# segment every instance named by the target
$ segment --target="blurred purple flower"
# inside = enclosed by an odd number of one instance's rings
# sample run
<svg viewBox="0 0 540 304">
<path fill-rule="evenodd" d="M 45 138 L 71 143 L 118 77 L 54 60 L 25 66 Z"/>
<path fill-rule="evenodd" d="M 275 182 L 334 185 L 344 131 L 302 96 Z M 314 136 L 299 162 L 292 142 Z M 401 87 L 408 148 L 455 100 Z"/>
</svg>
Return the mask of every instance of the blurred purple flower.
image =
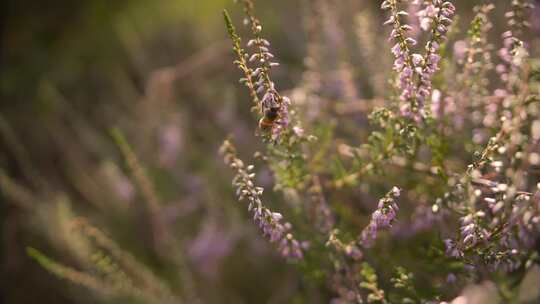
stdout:
<svg viewBox="0 0 540 304">
<path fill-rule="evenodd" d="M 159 136 L 159 162 L 163 167 L 168 168 L 172 168 L 175 164 L 183 147 L 183 133 L 181 127 L 176 123 L 169 123 L 163 127 L 160 131 Z"/>
<path fill-rule="evenodd" d="M 219 273 L 219 267 L 221 262 L 231 251 L 235 242 L 235 236 L 229 232 L 226 232 L 214 223 L 207 221 L 203 228 L 189 246 L 188 253 L 196 268 L 200 273 L 209 278 L 215 278 Z"/>
</svg>

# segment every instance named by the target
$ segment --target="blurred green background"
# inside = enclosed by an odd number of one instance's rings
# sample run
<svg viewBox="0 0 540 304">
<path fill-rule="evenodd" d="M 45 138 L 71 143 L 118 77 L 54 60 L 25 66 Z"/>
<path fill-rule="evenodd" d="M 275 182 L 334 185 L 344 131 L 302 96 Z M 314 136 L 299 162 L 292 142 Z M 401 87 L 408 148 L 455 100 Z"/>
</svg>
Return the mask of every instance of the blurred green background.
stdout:
<svg viewBox="0 0 540 304">
<path fill-rule="evenodd" d="M 263 299 L 290 297 L 296 287 L 286 295 L 273 295 L 271 290 L 281 286 L 285 289 L 299 279 L 256 234 L 256 230 L 245 218 L 246 212 L 236 204 L 230 183 L 230 174 L 221 163 L 217 148 L 229 133 L 237 134 L 242 145 L 255 142 L 252 130 L 247 97 L 237 85 L 237 77 L 222 17 L 222 9 L 227 7 L 241 24 L 241 9 L 228 0 L 88 1 L 7 1 L 1 4 L 0 167 L 5 174 L 22 185 L 36 197 L 35 205 L 29 210 L 8 203 L 7 195 L 1 195 L 2 241 L 1 296 L 5 303 L 95 303 L 86 289 L 56 278 L 27 256 L 25 248 L 31 246 L 70 266 L 78 265 L 59 231 L 64 198 L 69 197 L 68 208 L 76 215 L 84 215 L 160 275 L 172 281 L 183 276 L 169 269 L 170 263 L 152 250 L 151 232 L 145 229 L 144 204 L 127 179 L 123 159 L 109 134 L 113 126 L 122 130 L 151 177 L 163 204 L 165 221 L 182 223 L 175 225 L 174 232 L 183 243 L 181 251 L 190 268 L 199 268 L 193 273 L 206 302 L 253 302 Z M 297 77 L 302 67 L 302 43 L 290 42 L 304 39 L 301 29 L 283 32 L 280 23 L 300 19 L 299 2 L 278 1 L 274 3 L 261 3 L 259 10 L 277 47 L 281 45 L 280 58 L 289 63 Z M 234 244 L 233 249 L 222 249 L 227 259 L 202 256 L 200 261 L 190 253 L 190 244 L 210 240 L 224 236 Z M 289 8 L 282 12 L 267 8 L 274 5 Z M 256 147 L 252 146 L 246 150 L 251 154 Z"/>
</svg>

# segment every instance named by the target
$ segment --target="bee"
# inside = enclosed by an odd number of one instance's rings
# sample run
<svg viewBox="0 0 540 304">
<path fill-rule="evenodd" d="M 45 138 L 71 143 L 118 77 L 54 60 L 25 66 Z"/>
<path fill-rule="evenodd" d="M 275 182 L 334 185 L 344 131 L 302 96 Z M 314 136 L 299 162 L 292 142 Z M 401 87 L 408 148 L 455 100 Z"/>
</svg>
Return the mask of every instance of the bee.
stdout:
<svg viewBox="0 0 540 304">
<path fill-rule="evenodd" d="M 264 116 L 260 119 L 259 124 L 259 128 L 264 131 L 271 131 L 274 126 L 279 116 L 279 107 L 270 107 L 265 111 Z"/>
</svg>

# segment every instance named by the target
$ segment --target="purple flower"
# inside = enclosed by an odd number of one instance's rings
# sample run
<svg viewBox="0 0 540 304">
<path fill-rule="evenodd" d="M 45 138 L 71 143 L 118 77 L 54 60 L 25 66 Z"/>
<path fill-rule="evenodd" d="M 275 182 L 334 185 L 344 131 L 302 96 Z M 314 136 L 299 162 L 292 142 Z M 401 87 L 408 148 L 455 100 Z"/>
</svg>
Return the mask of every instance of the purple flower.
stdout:
<svg viewBox="0 0 540 304">
<path fill-rule="evenodd" d="M 391 227 L 396 217 L 396 213 L 399 209 L 395 199 L 400 196 L 400 188 L 394 187 L 391 191 L 386 194 L 379 202 L 376 210 L 372 214 L 370 222 L 366 228 L 362 232 L 359 239 L 359 244 L 364 247 L 368 248 L 372 246 L 377 236 L 379 230 L 387 229 Z"/>
<path fill-rule="evenodd" d="M 464 256 L 464 254 L 462 250 L 458 248 L 456 244 L 453 240 L 449 239 L 445 239 L 444 242 L 446 249 L 446 254 L 451 257 L 458 258 L 460 258 Z"/>
</svg>

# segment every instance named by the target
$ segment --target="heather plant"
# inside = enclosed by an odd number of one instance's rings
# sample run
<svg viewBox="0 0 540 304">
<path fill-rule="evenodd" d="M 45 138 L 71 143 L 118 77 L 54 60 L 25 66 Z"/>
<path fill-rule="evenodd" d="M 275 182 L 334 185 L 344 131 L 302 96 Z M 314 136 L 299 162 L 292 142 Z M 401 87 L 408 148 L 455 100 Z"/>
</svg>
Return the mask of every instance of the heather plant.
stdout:
<svg viewBox="0 0 540 304">
<path fill-rule="evenodd" d="M 379 97 L 386 100 L 383 106 L 363 111 L 373 126 L 366 143 L 356 148 L 339 141 L 339 117 L 330 125 L 328 116 L 320 114 L 319 119 L 301 116 L 314 106 L 325 112 L 324 106 L 341 103 L 345 100 L 326 100 L 319 86 L 306 83 L 300 89 L 311 93 L 299 103 L 287 100 L 287 112 L 298 113 L 298 121 L 305 119 L 309 122 L 300 134 L 313 134 L 310 141 L 324 147 L 335 140 L 334 148 L 314 150 L 306 142 L 282 152 L 289 154 L 265 158 L 286 201 L 290 200 L 290 193 L 307 201 L 292 212 L 307 217 L 315 212 L 330 219 L 325 229 L 312 225 L 312 231 L 323 235 L 311 239 L 302 267 L 324 267 L 320 260 L 325 258 L 332 267 L 326 270 L 336 296 L 335 303 L 438 303 L 450 295 L 443 289 L 445 279 L 449 283 L 491 279 L 500 282 L 526 274 L 538 260 L 537 245 L 540 225 L 538 177 L 529 159 L 537 157 L 538 85 L 533 78 L 535 61 L 529 58 L 526 43 L 519 38 L 528 26 L 526 14 L 532 6 L 529 2 L 511 1 L 510 10 L 505 15 L 508 20 L 508 31 L 504 33 L 497 68 L 501 80 L 492 85 L 488 80 L 494 69 L 492 62 L 493 47 L 486 37 L 492 26 L 489 15 L 496 5 L 486 4 L 474 7 L 475 15 L 463 40 L 454 40 L 459 30 L 452 28 L 457 8 L 449 1 L 412 1 L 407 8 L 416 15 L 409 16 L 403 1 L 387 0 L 380 7 L 390 16 L 383 24 L 391 26 L 391 52 L 394 56 L 393 73 L 387 87 L 392 93 Z M 265 53 L 270 43 L 261 39 L 262 25 L 254 16 L 254 3 L 250 0 L 244 0 L 245 21 L 255 38 L 247 43 L 246 47 L 265 41 L 263 51 L 250 55 L 244 48 L 227 12 L 225 20 L 237 57 L 235 61 L 246 77 L 241 80 L 247 87 L 254 102 L 267 110 L 268 91 L 253 91 L 252 77 L 259 77 L 259 84 L 268 78 L 269 57 Z M 386 261 L 380 250 L 393 252 L 411 246 L 394 238 L 413 239 L 423 231 L 431 234 L 425 253 L 415 257 L 424 261 L 413 270 L 419 271 L 424 267 L 439 267 L 439 273 L 433 273 L 418 292 L 415 287 L 414 272 L 406 271 L 412 260 Z M 330 197 L 330 204 L 324 198 L 325 208 L 321 210 L 303 184 L 287 184 L 277 163 L 301 153 L 300 162 L 308 176 L 316 177 L 319 194 Z M 356 194 L 347 197 L 370 207 L 371 197 L 392 184 L 397 185 L 382 198 L 362 230 L 362 220 L 344 212 L 338 204 L 347 188 L 360 188 Z M 279 122 L 286 117 L 278 104 L 275 118 L 263 109 L 261 121 L 256 133 L 264 138 L 266 127 L 298 135 L 298 128 Z M 325 72 L 318 63 L 309 62 L 311 82 L 323 80 Z M 291 139 L 274 137 L 274 142 L 267 146 L 268 153 L 273 154 L 277 146 L 288 145 Z M 388 289 L 380 288 L 376 269 L 369 265 L 379 265 L 389 283 L 381 283 Z M 325 1 L 314 1 L 314 24 L 327 12 L 317 12 Z M 316 164 L 321 158 L 336 160 L 337 172 L 329 165 Z M 397 226 L 386 242 L 378 238 L 379 233 Z M 264 68 L 250 68 L 246 58 L 259 59 Z M 323 46 L 310 46 L 310 59 L 317 58 Z M 410 227 L 392 225 L 400 218 L 405 221 L 410 215 Z M 512 301 L 512 291 L 498 291 L 505 301 Z M 365 41 L 371 38 L 359 28 L 358 36 Z M 363 58 L 373 57 L 367 45 Z M 323 32 L 328 23 L 321 21 L 318 28 Z M 395 277 L 387 269 L 393 267 L 398 270 Z M 230 164 L 232 155 L 225 153 L 225 161 Z M 389 170 L 394 170 L 398 176 L 388 176 Z M 358 20 L 363 23 L 366 16 L 361 14 Z M 446 51 L 454 43 L 454 53 Z M 231 150 L 229 139 L 223 146 Z M 458 140 L 461 147 L 450 147 Z M 296 170 L 291 162 L 287 170 Z M 234 157 L 236 166 L 243 163 Z M 321 129 L 331 133 L 319 135 Z M 470 157 L 458 156 L 472 152 Z M 421 49 L 418 41 L 424 41 Z"/>
<path fill-rule="evenodd" d="M 23 145 L 11 120 L 0 114 L 0 135 L 15 163 L 0 169 L 1 195 L 19 211 L 40 238 L 26 245 L 26 257 L 60 280 L 71 300 L 92 303 L 428 303 L 539 303 L 540 276 L 540 66 L 539 39 L 532 33 L 538 8 L 529 0 L 489 1 L 407 0 L 361 1 L 304 0 L 294 27 L 277 27 L 264 11 L 280 6 L 270 1 L 237 0 L 231 9 L 222 11 L 227 42 L 216 42 L 186 62 L 151 72 L 138 103 L 108 130 L 92 129 L 73 109 L 54 85 L 45 82 L 42 89 L 64 113 L 59 122 L 48 122 L 44 132 L 59 148 L 61 174 L 48 177 L 30 159 L 34 152 Z M 291 62 L 290 53 L 300 43 L 303 62 Z M 279 37 L 295 40 L 285 47 Z M 218 72 L 196 75 L 217 66 Z M 134 43 L 133 32 L 122 37 Z M 285 9 L 271 14 L 286 14 Z"/>
</svg>

